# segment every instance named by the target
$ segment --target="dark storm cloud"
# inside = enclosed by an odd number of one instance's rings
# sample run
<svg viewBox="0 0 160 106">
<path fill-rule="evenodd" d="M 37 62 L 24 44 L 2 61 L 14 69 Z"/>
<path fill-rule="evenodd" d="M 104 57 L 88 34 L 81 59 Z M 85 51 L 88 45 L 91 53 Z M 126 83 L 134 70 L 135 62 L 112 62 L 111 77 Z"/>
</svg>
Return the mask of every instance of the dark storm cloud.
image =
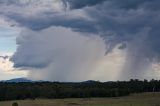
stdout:
<svg viewBox="0 0 160 106">
<path fill-rule="evenodd" d="M 56 15 L 57 14 L 50 15 L 48 16 L 49 13 L 45 13 L 41 14 L 41 17 L 37 17 L 34 19 L 30 19 L 27 17 L 21 17 L 21 15 L 19 14 L 8 14 L 7 17 L 8 17 L 15 20 L 15 21 L 19 23 L 20 26 L 24 26 L 29 28 L 33 30 L 42 30 L 49 27 L 54 26 L 60 26 L 69 27 L 73 29 L 74 30 L 82 32 L 93 32 L 93 33 L 97 32 L 97 30 L 94 26 L 94 23 L 93 23 L 82 18 L 77 18 L 77 19 L 70 17 L 67 16 L 63 14 L 59 15 L 58 14 Z"/>
<path fill-rule="evenodd" d="M 63 0 L 63 1 L 67 7 L 67 3 L 69 3 L 70 10 L 71 9 L 78 9 L 88 6 L 93 6 L 103 2 L 107 0 Z"/>
<path fill-rule="evenodd" d="M 159 21 L 160 23 L 159 15 L 160 9 L 153 10 L 153 9 L 152 5 L 155 4 L 155 5 L 160 2 L 156 1 L 152 1 L 151 3 L 147 1 L 136 5 L 137 2 L 135 2 L 135 5 L 130 7 L 125 7 L 129 4 L 126 2 L 120 2 L 122 3 L 117 2 L 113 1 L 115 2 L 107 1 L 109 2 L 106 2 L 102 5 L 97 6 L 96 9 L 90 10 L 88 12 L 91 16 L 92 18 L 93 16 L 96 21 L 96 24 L 99 29 L 99 32 L 102 32 L 102 36 L 108 38 L 108 36 L 106 32 L 110 32 L 112 36 L 111 42 L 119 43 L 122 42 L 126 41 L 129 42 L 136 37 L 137 39 L 140 37 L 136 36 L 136 35 L 142 31 L 147 28 L 151 30 L 147 33 L 151 33 L 149 37 L 148 38 L 149 42 L 155 42 L 154 39 L 158 37 L 159 39 L 159 31 L 157 30 L 159 27 Z M 149 40 L 152 38 L 153 41 Z M 157 44 L 159 42 L 158 40 Z"/>
</svg>

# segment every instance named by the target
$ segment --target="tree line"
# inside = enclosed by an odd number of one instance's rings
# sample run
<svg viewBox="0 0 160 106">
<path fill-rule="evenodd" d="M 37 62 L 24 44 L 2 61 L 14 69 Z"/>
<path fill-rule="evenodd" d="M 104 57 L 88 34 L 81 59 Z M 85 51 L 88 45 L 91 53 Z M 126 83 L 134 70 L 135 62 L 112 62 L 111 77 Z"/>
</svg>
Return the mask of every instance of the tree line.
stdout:
<svg viewBox="0 0 160 106">
<path fill-rule="evenodd" d="M 123 81 L 105 82 L 91 81 L 87 82 L 75 83 L 52 82 L 42 82 L 18 83 L 11 83 L 1 82 L 0 85 L 0 101 L 9 100 L 20 100 L 27 99 L 46 98 L 50 99 L 57 98 L 80 98 L 99 97 L 115 97 L 124 96 L 128 95 L 132 93 L 151 92 L 159 92 L 160 90 L 160 80 L 152 80 L 148 81 L 146 80 L 142 81 L 135 79 L 136 80 L 131 79 L 130 81 Z"/>
</svg>

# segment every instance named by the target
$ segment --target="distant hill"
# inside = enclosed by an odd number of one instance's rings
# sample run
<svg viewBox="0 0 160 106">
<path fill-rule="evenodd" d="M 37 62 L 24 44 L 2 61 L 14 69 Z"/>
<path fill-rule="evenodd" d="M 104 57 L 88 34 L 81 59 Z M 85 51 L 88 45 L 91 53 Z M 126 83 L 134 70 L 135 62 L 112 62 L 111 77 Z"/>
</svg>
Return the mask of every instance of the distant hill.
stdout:
<svg viewBox="0 0 160 106">
<path fill-rule="evenodd" d="M 35 82 L 26 78 L 15 78 L 13 79 L 0 81 L 3 82 L 16 82 L 14 83 L 23 82 Z"/>
<path fill-rule="evenodd" d="M 82 83 L 99 83 L 99 81 L 92 80 L 89 80 L 81 82 Z"/>
<path fill-rule="evenodd" d="M 24 82 L 32 82 L 30 83 L 35 82 L 50 82 L 48 81 L 40 80 L 36 80 L 36 81 L 25 78 L 13 78 L 15 79 L 4 80 L 0 81 L 1 82 L 15 83 Z"/>
<path fill-rule="evenodd" d="M 2 81 L 0 81 L 0 82 L 9 82 L 12 83 L 13 82 L 13 83 L 18 83 L 18 82 L 50 82 L 50 81 L 37 80 L 37 81 L 34 81 L 26 78 L 14 78 L 14 79 L 9 79 L 9 80 L 2 80 Z M 82 81 L 82 82 L 61 82 L 61 83 L 87 83 L 88 84 L 88 83 L 98 83 L 99 81 L 94 81 L 94 80 L 87 80 L 87 81 Z M 51 82 L 52 82 L 52 81 Z"/>
</svg>

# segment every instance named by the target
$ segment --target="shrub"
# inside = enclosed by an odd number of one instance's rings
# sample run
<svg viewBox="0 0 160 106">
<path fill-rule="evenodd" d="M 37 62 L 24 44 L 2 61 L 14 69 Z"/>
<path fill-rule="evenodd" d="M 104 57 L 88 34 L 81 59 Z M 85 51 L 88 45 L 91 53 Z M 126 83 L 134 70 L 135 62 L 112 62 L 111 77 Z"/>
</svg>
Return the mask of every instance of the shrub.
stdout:
<svg viewBox="0 0 160 106">
<path fill-rule="evenodd" d="M 15 102 L 11 105 L 14 106 L 18 106 L 18 104 L 19 103 Z"/>
</svg>

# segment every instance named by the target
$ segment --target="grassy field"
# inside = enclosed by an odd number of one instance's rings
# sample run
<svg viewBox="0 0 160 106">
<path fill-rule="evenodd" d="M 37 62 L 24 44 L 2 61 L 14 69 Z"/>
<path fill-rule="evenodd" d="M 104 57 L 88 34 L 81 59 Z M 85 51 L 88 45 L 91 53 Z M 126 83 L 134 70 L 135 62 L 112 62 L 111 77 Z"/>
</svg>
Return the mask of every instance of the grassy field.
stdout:
<svg viewBox="0 0 160 106">
<path fill-rule="evenodd" d="M 76 99 L 44 99 L 28 100 L 10 101 L 8 101 L 0 102 L 0 106 L 12 106 L 13 101 L 14 102 L 16 102 L 20 105 L 18 106 L 160 106 L 160 93 L 142 93 L 140 94 L 133 94 L 129 96 L 124 97 L 108 98 L 88 98 L 82 99 L 84 98 Z"/>
</svg>

